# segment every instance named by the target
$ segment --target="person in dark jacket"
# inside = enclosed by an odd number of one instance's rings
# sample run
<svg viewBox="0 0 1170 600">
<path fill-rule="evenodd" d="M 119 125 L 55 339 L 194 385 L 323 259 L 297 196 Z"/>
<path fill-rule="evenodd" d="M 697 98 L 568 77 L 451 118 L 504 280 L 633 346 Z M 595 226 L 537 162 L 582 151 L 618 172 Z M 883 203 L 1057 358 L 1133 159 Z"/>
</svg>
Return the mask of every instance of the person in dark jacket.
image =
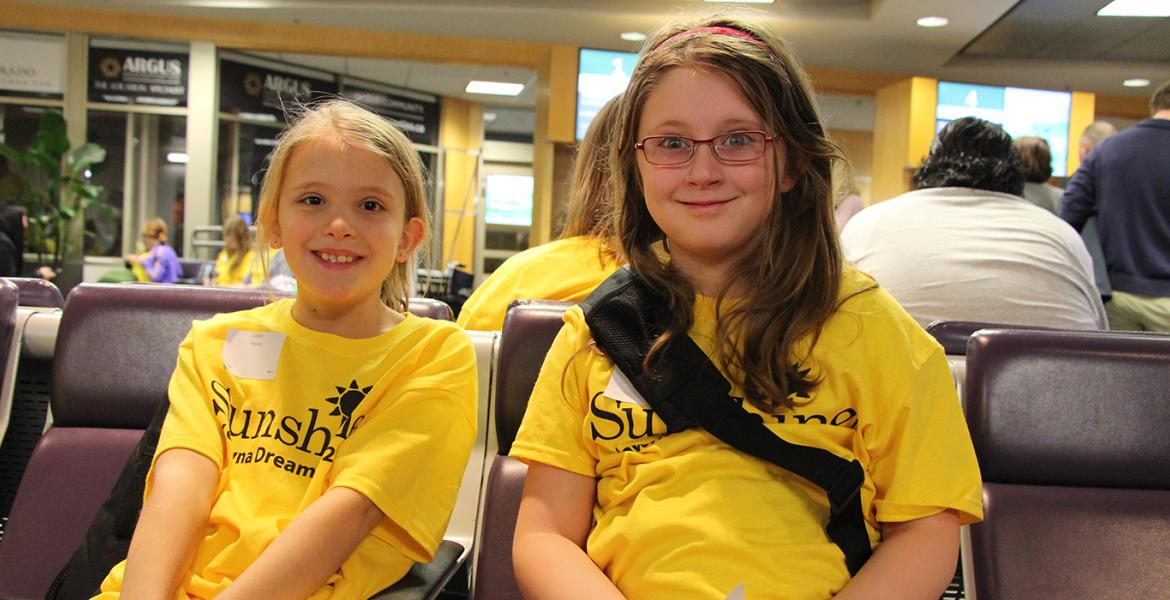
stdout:
<svg viewBox="0 0 1170 600">
<path fill-rule="evenodd" d="M 1097 215 L 1102 248 L 1114 294 L 1106 306 L 1112 328 L 1170 332 L 1170 82 L 1166 82 L 1152 95 L 1151 118 L 1139 122 L 1135 127 L 1107 139 L 1094 148 L 1071 179 L 1061 202 L 1060 216 L 1080 231 L 1091 216 Z"/>
<path fill-rule="evenodd" d="M 13 277 L 20 276 L 23 271 L 24 232 L 27 223 L 25 209 L 16 205 L 7 205 L 0 207 L 0 277 Z"/>
</svg>

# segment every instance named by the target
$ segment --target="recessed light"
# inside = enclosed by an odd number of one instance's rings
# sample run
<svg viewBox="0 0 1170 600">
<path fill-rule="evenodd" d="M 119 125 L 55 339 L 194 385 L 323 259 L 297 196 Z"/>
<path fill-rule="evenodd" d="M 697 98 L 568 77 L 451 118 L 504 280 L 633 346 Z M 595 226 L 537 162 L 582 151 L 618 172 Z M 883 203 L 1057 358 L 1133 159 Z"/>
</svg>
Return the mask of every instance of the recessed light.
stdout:
<svg viewBox="0 0 1170 600">
<path fill-rule="evenodd" d="M 176 152 L 168 152 L 166 155 L 167 162 L 171 163 L 180 164 L 184 164 L 188 163 L 189 159 L 188 155 L 186 153 Z"/>
<path fill-rule="evenodd" d="M 467 85 L 465 89 L 467 93 L 480 94 L 513 96 L 518 96 L 524 89 L 525 84 L 487 81 L 481 81 L 471 80 Z"/>
<path fill-rule="evenodd" d="M 706 2 L 715 3 L 731 3 L 754 4 L 772 4 L 776 0 L 705 0 Z"/>
<path fill-rule="evenodd" d="M 919 26 L 929 28 L 934 28 L 943 27 L 949 24 L 949 18 L 938 16 L 928 16 L 917 19 L 916 23 Z"/>
<path fill-rule="evenodd" d="M 1145 87 L 1149 86 L 1152 82 L 1148 79 L 1140 78 L 1135 78 L 1131 79 L 1123 80 L 1123 86 L 1128 87 Z"/>
<path fill-rule="evenodd" d="M 622 40 L 633 42 L 639 42 L 644 41 L 647 37 L 646 33 L 638 32 L 624 32 L 619 35 Z"/>
<path fill-rule="evenodd" d="M 484 121 L 489 122 L 493 122 L 498 118 L 498 114 L 494 112 L 484 112 L 483 117 Z"/>
<path fill-rule="evenodd" d="M 1170 0 L 1115 0 L 1095 13 L 1099 16 L 1144 17 L 1170 17 Z"/>
</svg>

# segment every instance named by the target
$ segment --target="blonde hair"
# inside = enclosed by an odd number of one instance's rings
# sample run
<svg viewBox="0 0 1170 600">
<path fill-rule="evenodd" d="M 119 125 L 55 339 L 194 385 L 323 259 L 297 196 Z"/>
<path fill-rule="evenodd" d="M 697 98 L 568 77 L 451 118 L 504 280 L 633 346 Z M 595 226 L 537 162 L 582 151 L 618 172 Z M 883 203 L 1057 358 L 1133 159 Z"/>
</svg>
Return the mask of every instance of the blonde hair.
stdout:
<svg viewBox="0 0 1170 600">
<path fill-rule="evenodd" d="M 260 191 L 257 230 L 259 243 L 267 246 L 271 232 L 277 224 L 277 209 L 287 161 L 298 145 L 310 140 L 335 139 L 355 148 L 360 148 L 386 159 L 401 180 L 405 190 L 404 223 L 414 218 L 422 220 L 424 236 L 417 247 L 421 248 L 430 227 L 422 165 L 409 139 L 388 121 L 350 101 L 335 99 L 300 108 L 289 127 L 280 136 L 270 156 L 269 167 Z M 383 282 L 381 297 L 386 306 L 401 312 L 406 310 L 410 284 L 419 251 L 410 252 L 405 262 L 397 262 Z M 262 246 L 260 254 L 265 263 L 268 253 Z"/>
<path fill-rule="evenodd" d="M 230 259 L 229 270 L 234 272 L 242 265 L 252 244 L 251 233 L 245 221 L 238 215 L 231 215 L 224 222 L 222 227 L 224 244 L 224 248 Z M 234 250 L 226 243 L 230 240 L 236 243 Z"/>
<path fill-rule="evenodd" d="M 142 234 L 147 237 L 158 240 L 161 243 L 166 243 L 168 239 L 168 227 L 165 221 L 160 218 L 155 218 L 146 221 L 143 225 L 142 230 Z"/>
<path fill-rule="evenodd" d="M 602 254 L 616 262 L 617 249 L 613 239 L 612 221 L 609 217 L 613 209 L 609 185 L 610 169 L 608 164 L 611 135 L 618 112 L 616 108 L 620 99 L 620 95 L 607 102 L 599 111 L 589 126 L 583 140 L 579 145 L 573 166 L 571 195 L 569 200 L 565 227 L 559 238 L 581 236 L 595 237 L 602 241 Z"/>
<path fill-rule="evenodd" d="M 664 75 L 679 67 L 702 69 L 725 76 L 762 119 L 779 152 L 768 153 L 776 168 L 773 209 L 751 241 L 755 247 L 733 266 L 717 296 L 716 355 L 752 404 L 767 411 L 796 406 L 790 395 L 806 396 L 819 380 L 800 364 L 808 358 L 796 356 L 797 342 L 811 338 L 810 353 L 823 326 L 838 307 L 843 264 L 833 213 L 832 164 L 844 160 L 841 150 L 826 136 L 806 75 L 783 41 L 756 24 L 722 15 L 675 21 L 659 29 L 647 42 L 621 102 L 610 155 L 612 196 L 617 204 L 613 228 L 631 268 L 666 300 L 674 322 L 655 342 L 643 368 L 653 371 L 655 354 L 675 336 L 685 336 L 693 323 L 694 287 L 668 262 L 663 262 L 657 248 L 666 238 L 647 210 L 636 158 L 639 123 L 647 98 Z M 723 299 L 732 288 L 749 292 L 743 300 L 724 310 Z M 781 192 L 785 174 L 796 182 L 789 192 Z"/>
</svg>

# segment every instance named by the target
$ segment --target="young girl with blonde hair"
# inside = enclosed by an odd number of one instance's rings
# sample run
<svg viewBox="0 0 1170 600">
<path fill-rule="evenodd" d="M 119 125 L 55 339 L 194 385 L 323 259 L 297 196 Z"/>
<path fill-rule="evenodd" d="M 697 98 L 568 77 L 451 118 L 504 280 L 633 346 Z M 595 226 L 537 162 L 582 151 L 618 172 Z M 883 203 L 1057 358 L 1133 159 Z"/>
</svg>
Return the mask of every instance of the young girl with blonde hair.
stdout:
<svg viewBox="0 0 1170 600">
<path fill-rule="evenodd" d="M 842 262 L 832 208 L 831 165 L 841 154 L 825 135 L 806 77 L 784 44 L 761 27 L 739 19 L 716 17 L 670 24 L 649 39 L 620 106 L 610 157 L 617 236 L 635 281 L 651 291 L 666 322 L 635 372 L 618 372 L 580 308 L 570 310 L 542 369 L 511 454 L 530 465 L 512 550 L 517 580 L 526 598 L 654 598 L 937 599 L 955 571 L 960 525 L 982 518 L 979 471 L 942 349 L 871 279 Z M 855 507 L 862 551 L 846 553 L 830 523 L 839 516 L 822 487 L 734 447 L 704 428 L 670 426 L 630 382 L 666 380 L 694 364 L 671 364 L 664 357 L 693 342 L 731 389 L 724 397 L 704 397 L 702 402 L 729 406 L 766 434 L 857 466 L 858 478 L 844 495 Z"/>
<path fill-rule="evenodd" d="M 345 101 L 330 101 L 307 110 L 278 140 L 262 190 L 259 216 L 260 236 L 269 246 L 283 249 L 298 282 L 297 297 L 195 323 L 182 345 L 168 394 L 171 403 L 147 485 L 146 500 L 125 562 L 112 569 L 98 597 L 359 599 L 369 597 L 401 578 L 414 562 L 430 562 L 443 536 L 475 433 L 476 395 L 475 360 L 468 337 L 455 325 L 406 314 L 408 281 L 428 225 L 418 154 L 403 134 L 376 115 Z"/>
</svg>

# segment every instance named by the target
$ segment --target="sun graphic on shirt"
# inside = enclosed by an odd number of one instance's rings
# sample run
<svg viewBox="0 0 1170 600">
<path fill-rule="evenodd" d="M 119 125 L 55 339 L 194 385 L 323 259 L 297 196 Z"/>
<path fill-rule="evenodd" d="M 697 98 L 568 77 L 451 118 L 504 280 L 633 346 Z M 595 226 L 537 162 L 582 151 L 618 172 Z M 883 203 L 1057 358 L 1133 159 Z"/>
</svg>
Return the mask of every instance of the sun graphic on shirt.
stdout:
<svg viewBox="0 0 1170 600">
<path fill-rule="evenodd" d="M 335 386 L 338 396 L 326 398 L 326 402 L 334 406 L 330 416 L 342 416 L 341 433 L 342 438 L 348 436 L 351 426 L 353 413 L 361 402 L 365 399 L 373 386 L 360 387 L 353 379 L 347 387 Z"/>
<path fill-rule="evenodd" d="M 815 383 L 811 381 L 810 375 L 811 369 L 807 368 L 801 369 L 799 364 L 793 364 L 793 368 L 797 373 L 799 379 L 789 381 L 790 389 L 789 397 L 794 397 L 802 399 L 811 399 L 811 394 L 815 387 Z"/>
</svg>

